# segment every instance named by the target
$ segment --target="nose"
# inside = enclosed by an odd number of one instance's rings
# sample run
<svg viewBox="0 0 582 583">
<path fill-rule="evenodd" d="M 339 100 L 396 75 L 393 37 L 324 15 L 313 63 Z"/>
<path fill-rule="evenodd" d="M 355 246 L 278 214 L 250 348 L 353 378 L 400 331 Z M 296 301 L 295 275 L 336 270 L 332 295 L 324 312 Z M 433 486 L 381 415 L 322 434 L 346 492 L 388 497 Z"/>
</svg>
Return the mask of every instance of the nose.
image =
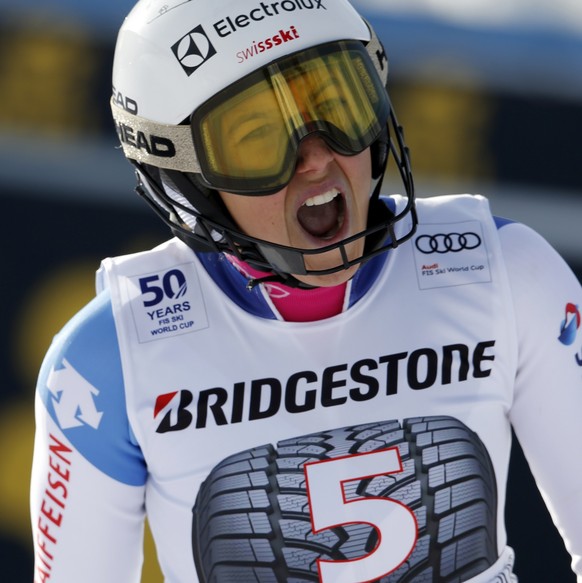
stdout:
<svg viewBox="0 0 582 583">
<path fill-rule="evenodd" d="M 333 160 L 333 151 L 320 136 L 312 134 L 306 137 L 301 143 L 298 152 L 296 171 L 299 173 L 318 171 L 324 170 L 329 163 Z"/>
</svg>

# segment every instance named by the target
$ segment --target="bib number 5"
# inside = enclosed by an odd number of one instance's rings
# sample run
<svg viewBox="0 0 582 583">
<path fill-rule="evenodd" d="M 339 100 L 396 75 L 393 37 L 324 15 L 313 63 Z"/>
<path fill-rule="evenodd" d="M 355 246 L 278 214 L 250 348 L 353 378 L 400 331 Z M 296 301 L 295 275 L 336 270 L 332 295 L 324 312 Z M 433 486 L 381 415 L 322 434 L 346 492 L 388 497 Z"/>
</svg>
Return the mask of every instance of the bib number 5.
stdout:
<svg viewBox="0 0 582 583">
<path fill-rule="evenodd" d="M 497 526 L 498 503 L 496 475 L 487 450 L 477 434 L 459 420 L 445 415 L 397 420 L 387 420 L 320 431 L 241 451 L 219 462 L 199 489 L 193 513 L 192 545 L 199 582 L 240 583 L 244 581 L 350 583 L 425 581 L 470 581 L 498 561 Z"/>
<path fill-rule="evenodd" d="M 364 557 L 347 561 L 318 560 L 319 575 L 321 583 L 362 583 L 379 579 L 398 568 L 410 555 L 417 541 L 417 523 L 413 512 L 401 503 L 389 498 L 347 498 L 345 486 L 349 482 L 403 471 L 397 447 L 368 453 L 330 459 L 306 464 L 304 469 L 306 477 L 313 532 L 355 523 L 363 523 L 372 526 L 377 532 L 378 542 L 375 548 Z"/>
</svg>

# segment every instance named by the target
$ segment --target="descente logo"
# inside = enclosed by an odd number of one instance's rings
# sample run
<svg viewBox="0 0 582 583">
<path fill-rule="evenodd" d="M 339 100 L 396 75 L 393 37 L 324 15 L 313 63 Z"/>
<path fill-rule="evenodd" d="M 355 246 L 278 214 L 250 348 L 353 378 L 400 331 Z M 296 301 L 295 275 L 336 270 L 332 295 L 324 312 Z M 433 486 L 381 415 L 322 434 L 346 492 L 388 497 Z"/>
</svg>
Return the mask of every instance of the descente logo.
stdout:
<svg viewBox="0 0 582 583">
<path fill-rule="evenodd" d="M 236 53 L 238 63 L 242 63 L 257 55 L 269 50 L 284 43 L 285 43 L 301 38 L 294 25 L 287 30 L 279 30 L 278 34 L 259 42 L 255 42 L 249 47 Z"/>
</svg>

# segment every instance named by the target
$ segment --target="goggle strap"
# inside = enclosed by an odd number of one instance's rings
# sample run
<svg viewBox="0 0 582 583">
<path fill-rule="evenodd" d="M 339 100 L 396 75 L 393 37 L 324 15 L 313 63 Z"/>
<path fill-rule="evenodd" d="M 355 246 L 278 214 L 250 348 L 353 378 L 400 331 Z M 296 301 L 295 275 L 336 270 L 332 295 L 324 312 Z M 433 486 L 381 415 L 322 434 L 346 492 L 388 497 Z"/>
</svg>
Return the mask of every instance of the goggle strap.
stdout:
<svg viewBox="0 0 582 583">
<path fill-rule="evenodd" d="M 195 156 L 191 130 L 190 126 L 182 125 L 171 125 L 154 122 L 129 112 L 118 105 L 111 99 L 111 108 L 119 139 L 126 157 L 137 162 L 149 164 L 161 168 L 186 172 L 200 173 L 201 169 L 198 160 Z"/>
</svg>

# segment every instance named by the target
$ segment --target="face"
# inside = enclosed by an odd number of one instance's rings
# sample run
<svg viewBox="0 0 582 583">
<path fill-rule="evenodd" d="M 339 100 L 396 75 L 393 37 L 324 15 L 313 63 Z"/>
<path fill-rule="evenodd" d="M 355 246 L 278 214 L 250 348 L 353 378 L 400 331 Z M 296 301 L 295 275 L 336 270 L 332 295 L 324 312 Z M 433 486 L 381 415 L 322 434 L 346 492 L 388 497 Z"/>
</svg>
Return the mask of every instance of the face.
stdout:
<svg viewBox="0 0 582 583">
<path fill-rule="evenodd" d="M 242 231 L 251 236 L 282 245 L 305 249 L 318 249 L 345 239 L 366 229 L 371 183 L 371 157 L 369 148 L 357 155 L 348 157 L 335 153 L 321 137 L 313 135 L 306 138 L 300 145 L 295 173 L 287 187 L 275 194 L 266 196 L 246 196 L 220 192 L 222 200 Z M 343 283 L 351 278 L 357 270 L 357 266 L 325 276 L 296 276 L 301 282 L 316 286 L 331 286 Z M 308 270 L 325 270 L 341 264 L 341 256 L 338 249 L 318 255 L 306 255 L 306 266 Z M 364 238 L 345 246 L 350 260 L 360 257 L 363 253 Z"/>
</svg>

